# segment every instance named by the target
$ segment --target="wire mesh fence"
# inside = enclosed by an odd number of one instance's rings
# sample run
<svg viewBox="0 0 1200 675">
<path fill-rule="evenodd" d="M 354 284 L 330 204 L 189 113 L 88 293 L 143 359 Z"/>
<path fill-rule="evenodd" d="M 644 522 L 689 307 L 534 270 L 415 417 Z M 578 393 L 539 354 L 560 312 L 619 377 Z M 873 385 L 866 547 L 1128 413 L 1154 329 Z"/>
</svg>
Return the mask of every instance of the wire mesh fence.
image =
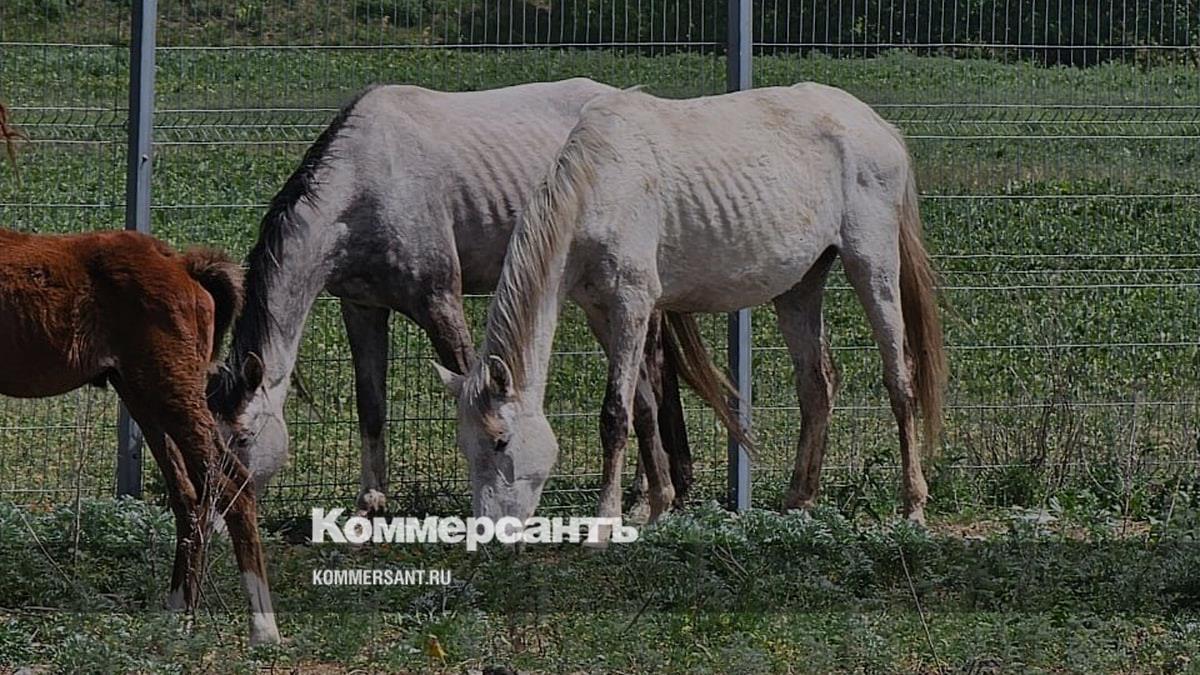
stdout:
<svg viewBox="0 0 1200 675">
<path fill-rule="evenodd" d="M 927 240 L 942 274 L 952 374 L 946 441 L 929 472 L 935 502 L 958 505 L 1029 502 L 1065 486 L 1133 495 L 1132 486 L 1195 481 L 1200 439 L 1200 5 L 1194 0 L 1163 2 L 755 1 L 753 79 L 757 87 L 812 80 L 848 89 L 906 132 L 918 172 Z M 725 90 L 726 4 L 709 0 L 556 0 L 544 3 L 419 0 L 172 2 L 159 3 L 152 229 L 171 244 L 215 243 L 241 256 L 252 246 L 267 203 L 342 102 L 367 83 L 390 82 L 464 91 L 582 75 L 671 97 L 710 94 Z M 22 155 L 20 180 L 0 184 L 0 218 L 7 226 L 40 231 L 78 231 L 122 225 L 129 26 L 126 5 L 109 0 L 21 0 L 0 6 L 0 94 L 32 141 Z M 288 413 L 292 458 L 264 500 L 268 512 L 291 513 L 313 503 L 349 503 L 357 491 L 359 445 L 350 360 L 336 300 L 322 297 L 309 319 Z M 0 498 L 29 502 L 112 492 L 116 417 L 112 394 L 89 390 L 51 401 L 0 403 Z M 465 464 L 454 448 L 453 410 L 426 361 L 434 356 L 425 336 L 407 320 L 393 318 L 389 379 L 388 445 L 393 505 L 408 511 L 461 509 L 465 492 Z M 845 505 L 868 504 L 893 489 L 896 437 L 872 340 L 854 297 L 838 272 L 833 273 L 825 312 L 842 380 L 827 456 L 827 496 Z M 599 471 L 598 416 L 604 371 L 598 348 L 573 307 L 559 332 L 552 368 L 561 374 L 546 401 L 563 450 L 546 502 L 563 508 L 592 502 Z M 788 358 L 769 309 L 754 314 L 755 502 L 775 506 L 790 469 L 799 421 Z M 724 494 L 725 441 L 713 418 L 688 398 L 689 422 L 700 481 L 697 498 Z M 723 360 L 723 317 L 706 323 L 714 352 Z M 474 330 L 479 336 L 486 297 L 467 299 Z"/>
</svg>

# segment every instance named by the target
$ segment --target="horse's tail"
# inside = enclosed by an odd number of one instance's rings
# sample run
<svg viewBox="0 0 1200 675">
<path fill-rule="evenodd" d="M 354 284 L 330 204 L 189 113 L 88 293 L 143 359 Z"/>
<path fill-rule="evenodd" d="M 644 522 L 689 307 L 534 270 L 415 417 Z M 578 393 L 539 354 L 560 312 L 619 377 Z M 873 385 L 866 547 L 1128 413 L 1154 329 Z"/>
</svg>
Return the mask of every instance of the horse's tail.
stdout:
<svg viewBox="0 0 1200 675">
<path fill-rule="evenodd" d="M 192 248 L 184 253 L 185 264 L 189 275 L 207 291 L 214 301 L 215 311 L 211 360 L 217 362 L 220 352 L 220 346 L 233 321 L 241 312 L 244 297 L 243 286 L 243 271 L 240 265 L 230 259 L 225 252 L 212 248 Z"/>
<path fill-rule="evenodd" d="M 932 452 L 942 427 L 944 390 L 947 377 L 947 363 L 935 289 L 937 278 L 930 259 L 922 241 L 922 231 L 915 180 L 910 166 L 906 189 L 901 206 L 899 235 L 901 303 L 906 335 L 905 345 L 907 354 L 914 366 L 913 381 L 914 391 L 923 417 L 924 445 L 926 453 Z"/>
<path fill-rule="evenodd" d="M 3 141 L 7 155 L 15 170 L 17 170 L 16 157 L 16 140 L 28 140 L 28 137 L 20 131 L 12 126 L 10 122 L 10 111 L 0 102 L 0 141 Z"/>
<path fill-rule="evenodd" d="M 750 449 L 754 446 L 750 435 L 741 423 L 738 412 L 732 403 L 738 398 L 737 390 L 722 371 L 713 362 L 703 342 L 699 326 L 692 315 L 664 311 L 664 348 L 666 357 L 679 375 L 714 411 L 722 424 L 741 444 Z"/>
</svg>

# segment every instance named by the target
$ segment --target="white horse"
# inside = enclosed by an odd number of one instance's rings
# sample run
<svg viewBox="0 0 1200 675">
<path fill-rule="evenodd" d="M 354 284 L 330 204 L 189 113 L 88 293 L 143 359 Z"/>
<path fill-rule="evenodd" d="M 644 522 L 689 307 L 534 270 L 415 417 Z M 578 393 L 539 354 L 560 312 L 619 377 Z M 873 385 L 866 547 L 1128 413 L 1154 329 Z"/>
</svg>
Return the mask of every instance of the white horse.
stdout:
<svg viewBox="0 0 1200 675">
<path fill-rule="evenodd" d="M 620 476 L 646 326 L 656 308 L 676 312 L 727 312 L 772 301 L 793 362 L 801 411 L 800 445 L 784 508 L 809 507 L 815 499 L 837 381 L 820 315 L 824 281 L 837 254 L 866 312 L 882 356 L 884 380 L 899 428 L 905 514 L 921 522 L 928 492 L 920 467 L 914 418 L 918 404 L 923 412 L 925 440 L 931 447 L 939 433 L 946 366 L 930 261 L 922 243 L 913 170 L 902 135 L 862 102 L 840 90 L 811 83 L 688 100 L 665 100 L 637 91 L 617 92 L 590 100 L 514 233 L 488 320 L 481 357 L 463 377 L 441 368 L 440 375 L 458 401 L 458 442 L 470 462 L 477 513 L 493 517 L 533 515 L 558 446 L 542 409 L 551 345 L 563 297 L 579 303 L 608 356 L 608 385 L 602 413 L 603 477 L 599 516 L 620 515 Z"/>
</svg>

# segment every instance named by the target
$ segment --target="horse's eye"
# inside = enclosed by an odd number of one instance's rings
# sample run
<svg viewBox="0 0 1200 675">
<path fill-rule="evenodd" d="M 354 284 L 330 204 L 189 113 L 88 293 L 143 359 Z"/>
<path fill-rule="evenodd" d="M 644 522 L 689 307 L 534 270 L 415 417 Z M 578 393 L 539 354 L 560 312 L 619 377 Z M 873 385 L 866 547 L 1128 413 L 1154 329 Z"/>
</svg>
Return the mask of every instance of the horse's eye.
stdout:
<svg viewBox="0 0 1200 675">
<path fill-rule="evenodd" d="M 500 439 L 495 442 L 494 451 L 499 453 L 505 451 L 508 445 L 508 441 L 505 439 Z"/>
<path fill-rule="evenodd" d="M 238 448 L 243 448 L 247 447 L 250 443 L 250 439 L 248 435 L 244 434 L 239 434 L 235 442 Z"/>
</svg>

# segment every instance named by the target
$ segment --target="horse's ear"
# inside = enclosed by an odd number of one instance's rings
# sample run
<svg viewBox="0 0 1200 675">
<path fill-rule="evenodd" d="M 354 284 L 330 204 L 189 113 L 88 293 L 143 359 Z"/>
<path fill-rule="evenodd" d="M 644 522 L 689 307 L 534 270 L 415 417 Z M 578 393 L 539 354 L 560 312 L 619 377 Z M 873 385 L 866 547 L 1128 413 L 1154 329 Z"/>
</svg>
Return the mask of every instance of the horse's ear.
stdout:
<svg viewBox="0 0 1200 675">
<path fill-rule="evenodd" d="M 444 367 L 436 361 L 431 360 L 431 363 L 444 385 L 452 396 L 457 399 L 460 395 L 465 377 Z"/>
<path fill-rule="evenodd" d="M 486 380 L 488 393 L 495 398 L 504 399 L 510 399 L 514 397 L 515 393 L 512 374 L 508 366 L 499 356 L 489 355 L 486 364 L 485 372 L 487 376 Z"/>
<path fill-rule="evenodd" d="M 241 375 L 245 388 L 245 393 L 248 397 L 261 385 L 264 375 L 264 365 L 260 357 L 256 354 L 251 352 L 246 355 L 242 363 L 241 370 Z"/>
</svg>

